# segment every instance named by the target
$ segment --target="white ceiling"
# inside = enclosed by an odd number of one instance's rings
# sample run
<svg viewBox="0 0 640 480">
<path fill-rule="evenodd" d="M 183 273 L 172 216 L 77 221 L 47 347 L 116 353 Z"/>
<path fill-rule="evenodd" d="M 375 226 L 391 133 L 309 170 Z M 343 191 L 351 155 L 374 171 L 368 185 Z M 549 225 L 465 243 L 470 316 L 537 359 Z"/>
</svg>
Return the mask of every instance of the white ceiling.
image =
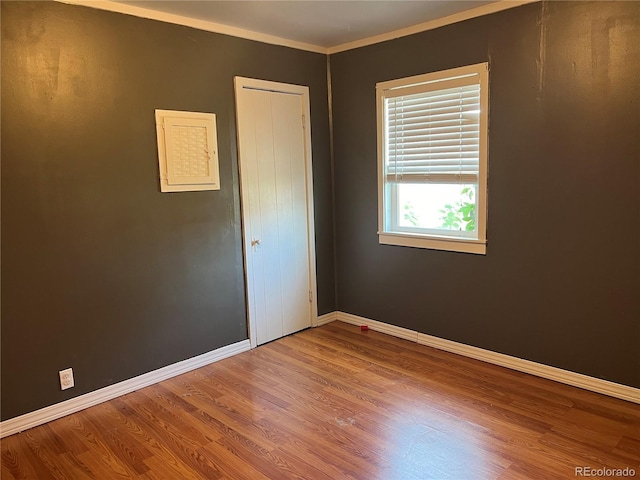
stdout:
<svg viewBox="0 0 640 480">
<path fill-rule="evenodd" d="M 297 0 L 282 1 L 276 0 L 249 1 L 241 0 L 231 1 L 205 0 L 123 0 L 111 2 L 234 27 L 320 47 L 325 49 L 342 45 L 458 14 L 490 4 L 506 2 L 493 0 L 413 0 L 409 1 L 367 0 L 348 1 L 334 0 L 315 1 Z"/>
</svg>

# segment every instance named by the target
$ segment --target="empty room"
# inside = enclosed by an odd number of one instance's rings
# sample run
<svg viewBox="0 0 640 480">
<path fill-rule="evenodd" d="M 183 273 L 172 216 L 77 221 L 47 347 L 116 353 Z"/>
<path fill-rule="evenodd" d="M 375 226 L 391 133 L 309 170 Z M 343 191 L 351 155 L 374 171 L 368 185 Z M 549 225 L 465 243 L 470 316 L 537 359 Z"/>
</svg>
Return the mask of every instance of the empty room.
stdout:
<svg viewBox="0 0 640 480">
<path fill-rule="evenodd" d="M 350 480 L 640 478 L 640 1 L 463 0 L 459 1 L 220 1 L 2 0 L 1 5 L 1 357 L 0 438 L 2 479 L 248 479 Z"/>
</svg>

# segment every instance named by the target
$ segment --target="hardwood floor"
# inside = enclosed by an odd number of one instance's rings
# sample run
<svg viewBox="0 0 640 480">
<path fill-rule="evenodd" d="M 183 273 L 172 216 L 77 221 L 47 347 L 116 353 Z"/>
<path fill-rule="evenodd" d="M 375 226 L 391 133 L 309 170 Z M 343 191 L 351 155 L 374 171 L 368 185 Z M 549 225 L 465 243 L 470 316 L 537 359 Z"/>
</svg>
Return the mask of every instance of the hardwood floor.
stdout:
<svg viewBox="0 0 640 480">
<path fill-rule="evenodd" d="M 305 331 L 2 440 L 2 479 L 106 479 L 129 478 L 151 480 L 184 479 L 311 479 L 411 480 L 416 479 L 576 479 L 576 468 L 597 469 L 634 469 L 636 478 L 640 478 L 640 406 L 458 356 L 371 331 L 362 333 L 357 327 L 337 322 Z"/>
</svg>

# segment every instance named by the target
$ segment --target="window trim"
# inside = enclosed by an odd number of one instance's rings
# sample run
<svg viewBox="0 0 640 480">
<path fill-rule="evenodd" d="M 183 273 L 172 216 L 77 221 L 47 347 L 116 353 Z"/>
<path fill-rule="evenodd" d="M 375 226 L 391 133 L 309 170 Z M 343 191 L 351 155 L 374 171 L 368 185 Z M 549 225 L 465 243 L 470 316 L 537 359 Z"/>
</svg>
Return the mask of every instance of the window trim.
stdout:
<svg viewBox="0 0 640 480">
<path fill-rule="evenodd" d="M 486 62 L 478 64 L 382 82 L 376 84 L 378 176 L 378 236 L 380 244 L 403 246 L 477 254 L 486 254 L 487 180 L 488 130 L 489 82 L 488 74 L 490 65 Z M 480 88 L 480 104 L 479 129 L 480 133 L 479 146 L 479 173 L 478 178 L 476 223 L 478 238 L 474 239 L 436 234 L 412 233 L 387 230 L 385 219 L 392 213 L 388 210 L 394 201 L 391 197 L 387 202 L 388 192 L 385 171 L 385 144 L 384 99 L 413 93 L 425 85 L 441 83 L 443 89 L 447 88 L 453 83 L 458 84 L 466 78 L 477 77 Z"/>
</svg>

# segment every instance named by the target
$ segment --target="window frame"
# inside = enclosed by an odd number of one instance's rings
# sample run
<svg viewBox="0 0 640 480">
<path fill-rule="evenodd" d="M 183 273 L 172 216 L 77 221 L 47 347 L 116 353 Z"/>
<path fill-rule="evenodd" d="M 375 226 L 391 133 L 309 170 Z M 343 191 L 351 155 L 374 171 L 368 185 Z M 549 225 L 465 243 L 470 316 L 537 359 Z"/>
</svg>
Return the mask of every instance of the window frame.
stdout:
<svg viewBox="0 0 640 480">
<path fill-rule="evenodd" d="M 377 137 L 378 167 L 378 236 L 380 244 L 394 245 L 477 254 L 486 254 L 487 180 L 489 86 L 489 64 L 484 62 L 477 64 L 383 82 L 376 83 Z M 407 95 L 419 92 L 434 91 L 446 89 L 453 79 L 454 83 L 480 84 L 479 147 L 479 169 L 478 173 L 476 223 L 477 238 L 466 238 L 458 236 L 449 236 L 443 233 L 424 233 L 425 228 L 415 232 L 409 227 L 403 227 L 402 231 L 390 228 L 398 195 L 392 191 L 397 190 L 397 184 L 387 182 L 386 167 L 386 150 L 385 99 L 398 96 L 398 92 L 405 90 Z"/>
</svg>

